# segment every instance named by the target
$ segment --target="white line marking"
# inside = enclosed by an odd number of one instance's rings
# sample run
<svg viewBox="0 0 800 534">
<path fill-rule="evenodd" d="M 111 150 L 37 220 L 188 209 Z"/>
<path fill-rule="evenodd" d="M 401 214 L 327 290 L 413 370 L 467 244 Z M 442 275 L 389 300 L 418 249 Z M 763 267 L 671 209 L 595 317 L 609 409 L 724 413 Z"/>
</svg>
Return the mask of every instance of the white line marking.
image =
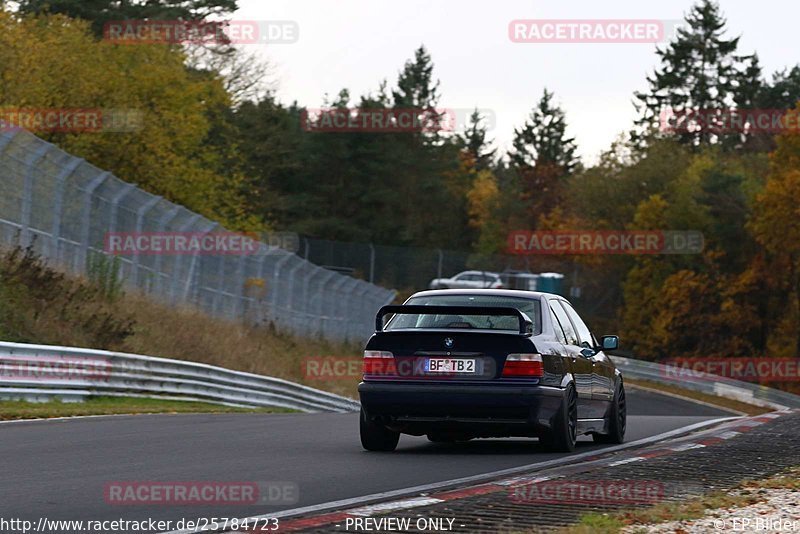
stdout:
<svg viewBox="0 0 800 534">
<path fill-rule="evenodd" d="M 369 516 L 380 513 L 436 504 L 446 501 L 441 499 L 428 497 L 415 498 L 377 504 L 343 511 L 348 515 L 363 516 Z"/>
<path fill-rule="evenodd" d="M 680 445 L 669 447 L 669 451 L 670 450 L 677 452 L 701 448 L 705 448 L 705 445 L 697 443 L 685 443 Z"/>
<path fill-rule="evenodd" d="M 353 506 L 405 496 L 412 494 L 426 493 L 451 486 L 472 484 L 536 469 L 540 470 L 566 464 L 573 464 L 582 459 L 603 454 L 625 450 L 631 448 L 650 444 L 706 427 L 728 421 L 739 419 L 739 417 L 724 417 L 700 422 L 628 443 L 572 455 L 552 460 L 491 472 L 423 485 L 339 500 L 240 519 L 240 523 L 246 519 L 251 523 L 258 521 L 263 522 L 265 518 L 285 519 L 296 516 L 319 512 L 335 510 L 345 510 Z M 172 531 L 164 534 L 189 534 L 197 532 L 215 532 L 211 528 L 199 530 L 190 530 Z"/>
<path fill-rule="evenodd" d="M 534 484 L 549 480 L 555 477 L 547 476 L 542 476 L 538 477 L 532 476 L 526 477 L 517 477 L 510 479 L 494 483 L 499 486 L 507 486 L 527 484 Z"/>
<path fill-rule="evenodd" d="M 641 457 L 632 457 L 630 458 L 629 458 L 610 463 L 607 465 L 610 467 L 618 466 L 645 460 L 645 458 Z"/>
</svg>

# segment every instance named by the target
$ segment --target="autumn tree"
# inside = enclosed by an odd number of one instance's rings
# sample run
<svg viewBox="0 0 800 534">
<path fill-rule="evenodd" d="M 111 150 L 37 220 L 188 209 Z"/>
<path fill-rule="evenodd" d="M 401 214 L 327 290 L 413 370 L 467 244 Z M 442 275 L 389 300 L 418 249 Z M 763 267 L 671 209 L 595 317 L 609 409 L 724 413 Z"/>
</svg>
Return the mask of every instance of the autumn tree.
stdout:
<svg viewBox="0 0 800 534">
<path fill-rule="evenodd" d="M 741 55 L 737 54 L 739 37 L 725 38 L 726 22 L 717 3 L 711 0 L 702 0 L 691 8 L 685 18 L 687 26 L 678 28 L 676 38 L 665 47 L 656 49 L 662 65 L 647 79 L 648 91 L 636 92 L 634 103 L 641 117 L 635 122 L 639 129 L 632 134 L 639 143 L 654 132 L 665 130 L 685 144 L 692 146 L 706 145 L 718 141 L 719 133 L 726 128 L 723 122 L 738 101 L 746 107 L 747 98 L 756 96 L 760 85 L 760 69 L 755 55 Z M 663 122 L 670 115 L 674 117 L 675 125 Z"/>
<path fill-rule="evenodd" d="M 59 15 L 21 16 L 0 10 L 0 105 L 6 108 L 34 108 L 96 109 L 119 113 L 130 119 L 120 130 L 57 132 L 34 132 L 63 149 L 148 190 L 234 228 L 258 228 L 261 222 L 243 210 L 243 178 L 236 168 L 229 168 L 233 147 L 213 147 L 209 142 L 214 114 L 230 105 L 230 100 L 219 78 L 195 76 L 185 69 L 183 53 L 168 47 L 154 45 L 114 46 L 94 39 L 86 22 Z"/>
<path fill-rule="evenodd" d="M 523 126 L 515 131 L 512 143 L 513 148 L 509 153 L 510 164 L 516 173 L 521 186 L 521 200 L 526 208 L 529 225 L 535 226 L 537 218 L 544 215 L 561 202 L 563 179 L 574 171 L 580 165 L 576 154 L 577 148 L 574 138 L 569 137 L 566 132 L 567 125 L 565 112 L 558 106 L 553 103 L 553 94 L 545 89 L 541 98 Z"/>
</svg>

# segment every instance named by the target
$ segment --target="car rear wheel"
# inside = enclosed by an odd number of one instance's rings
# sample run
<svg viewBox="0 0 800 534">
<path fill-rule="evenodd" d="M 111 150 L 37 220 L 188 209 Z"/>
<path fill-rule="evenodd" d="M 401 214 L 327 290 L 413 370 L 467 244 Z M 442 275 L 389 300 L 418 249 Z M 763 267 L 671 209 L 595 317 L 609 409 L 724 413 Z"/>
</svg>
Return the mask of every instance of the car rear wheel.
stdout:
<svg viewBox="0 0 800 534">
<path fill-rule="evenodd" d="M 577 439 L 577 421 L 578 417 L 577 408 L 577 395 L 573 385 L 569 384 L 562 399 L 561 407 L 556 415 L 553 427 L 548 435 L 544 437 L 542 441 L 547 449 L 554 452 L 571 452 L 575 450 Z"/>
<path fill-rule="evenodd" d="M 399 440 L 399 432 L 395 432 L 373 422 L 368 419 L 362 407 L 360 414 L 360 437 L 363 448 L 369 451 L 381 451 L 386 452 L 395 450 Z"/>
<path fill-rule="evenodd" d="M 616 388 L 607 426 L 608 430 L 608 434 L 594 434 L 593 438 L 596 443 L 613 444 L 623 444 L 626 430 L 626 398 L 623 384 L 620 381 Z"/>
</svg>

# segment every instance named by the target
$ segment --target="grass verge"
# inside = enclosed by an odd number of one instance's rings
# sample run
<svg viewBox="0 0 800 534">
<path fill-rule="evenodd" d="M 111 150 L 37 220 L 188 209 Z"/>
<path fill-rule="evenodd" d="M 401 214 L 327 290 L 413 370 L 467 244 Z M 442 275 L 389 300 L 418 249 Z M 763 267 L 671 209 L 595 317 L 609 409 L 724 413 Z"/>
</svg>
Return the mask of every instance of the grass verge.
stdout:
<svg viewBox="0 0 800 534">
<path fill-rule="evenodd" d="M 701 392 L 694 391 L 671 385 L 644 380 L 625 378 L 625 383 L 632 385 L 667 393 L 673 394 L 707 403 L 717 406 L 741 412 L 747 415 L 759 415 L 773 411 L 773 409 L 754 405 L 731 399 L 705 394 Z"/>
<path fill-rule="evenodd" d="M 291 410 L 279 408 L 259 408 L 253 409 L 232 407 L 200 402 L 178 401 L 142 398 L 95 397 L 82 402 L 68 402 L 52 401 L 40 403 L 21 401 L 0 401 L 0 420 L 32 419 L 92 415 L 183 413 L 290 413 Z"/>
<path fill-rule="evenodd" d="M 591 513 L 581 516 L 579 523 L 561 530 L 561 534 L 587 534 L 591 533 L 614 534 L 627 527 L 634 528 L 641 527 L 641 532 L 647 532 L 646 526 L 674 521 L 684 521 L 702 518 L 710 510 L 745 507 L 766 500 L 764 489 L 787 489 L 800 490 L 800 465 L 765 480 L 743 482 L 731 490 L 714 492 L 684 501 L 661 503 L 652 507 L 605 514 Z"/>
</svg>

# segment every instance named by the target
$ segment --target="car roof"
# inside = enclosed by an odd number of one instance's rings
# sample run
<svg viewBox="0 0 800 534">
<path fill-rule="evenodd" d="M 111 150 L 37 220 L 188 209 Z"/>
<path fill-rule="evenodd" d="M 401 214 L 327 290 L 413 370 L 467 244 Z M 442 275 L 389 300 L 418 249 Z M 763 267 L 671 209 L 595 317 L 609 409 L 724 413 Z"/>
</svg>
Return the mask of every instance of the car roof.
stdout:
<svg viewBox="0 0 800 534">
<path fill-rule="evenodd" d="M 408 298 L 423 296 L 460 295 L 479 295 L 504 296 L 529 299 L 534 300 L 538 300 L 543 297 L 564 299 L 560 295 L 543 292 L 503 289 L 440 289 L 436 290 L 427 290 L 414 293 Z"/>
</svg>

